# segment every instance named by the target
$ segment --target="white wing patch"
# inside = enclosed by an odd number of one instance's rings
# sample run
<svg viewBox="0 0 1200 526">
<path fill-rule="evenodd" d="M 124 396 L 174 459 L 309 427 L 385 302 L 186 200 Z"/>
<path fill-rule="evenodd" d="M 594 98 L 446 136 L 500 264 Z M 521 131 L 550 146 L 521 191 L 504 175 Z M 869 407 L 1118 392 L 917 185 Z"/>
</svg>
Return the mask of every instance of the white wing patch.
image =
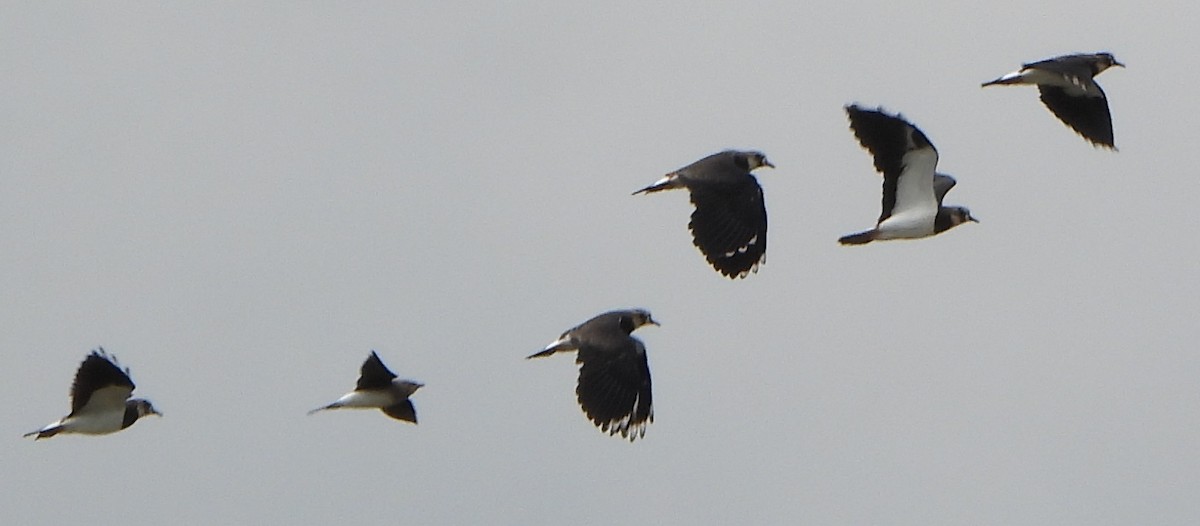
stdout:
<svg viewBox="0 0 1200 526">
<path fill-rule="evenodd" d="M 917 149 L 909 149 L 902 158 L 902 164 L 903 168 L 897 182 L 895 205 L 892 210 L 892 216 L 918 214 L 932 217 L 936 215 L 938 207 L 933 188 L 934 173 L 938 159 L 938 154 L 931 146 Z M 910 129 L 909 145 L 913 145 L 911 137 L 912 130 Z"/>
<path fill-rule="evenodd" d="M 755 235 L 744 245 L 738 248 L 733 251 L 726 252 L 724 257 L 732 257 L 738 254 L 744 253 L 748 251 L 752 246 L 756 245 L 759 237 Z"/>
<path fill-rule="evenodd" d="M 133 389 L 125 386 L 113 385 L 94 390 L 88 398 L 88 402 L 76 413 L 77 416 L 82 415 L 93 415 L 108 412 L 116 412 L 123 418 L 125 407 L 125 402 L 131 395 Z"/>
<path fill-rule="evenodd" d="M 918 238 L 930 235 L 934 232 L 934 222 L 938 209 L 938 203 L 934 190 L 934 175 L 938 157 L 936 150 L 930 146 L 915 148 L 912 139 L 913 130 L 909 129 L 909 149 L 902 158 L 902 171 L 897 182 L 895 202 L 890 216 L 876 225 L 878 239 Z"/>
</svg>

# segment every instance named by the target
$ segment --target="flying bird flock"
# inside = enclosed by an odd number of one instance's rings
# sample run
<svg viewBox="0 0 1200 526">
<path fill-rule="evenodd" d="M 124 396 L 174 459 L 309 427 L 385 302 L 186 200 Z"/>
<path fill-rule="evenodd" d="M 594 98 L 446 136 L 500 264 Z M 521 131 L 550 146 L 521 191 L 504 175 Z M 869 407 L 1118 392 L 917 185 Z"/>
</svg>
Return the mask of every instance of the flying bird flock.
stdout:
<svg viewBox="0 0 1200 526">
<path fill-rule="evenodd" d="M 927 134 L 900 115 L 851 103 L 845 107 L 853 137 L 872 156 L 874 167 L 883 176 L 881 212 L 873 228 L 838 238 L 841 245 L 864 245 L 875 241 L 912 240 L 936 236 L 962 224 L 978 222 L 966 207 L 945 205 L 943 200 L 956 183 L 955 178 L 937 171 L 939 153 Z M 763 152 L 731 150 L 717 152 L 664 175 L 660 180 L 632 194 L 648 194 L 686 188 L 694 209 L 688 225 L 694 244 L 717 274 L 739 280 L 759 271 L 766 260 L 768 222 L 764 193 L 753 172 L 760 168 L 775 168 Z M 538 358 L 573 352 L 579 369 L 575 396 L 586 418 L 601 432 L 633 441 L 643 437 L 654 416 L 651 376 L 646 346 L 631 333 L 647 325 L 658 325 L 648 310 L 634 308 L 604 312 L 563 333 L 549 345 L 526 358 Z M 985 83 L 981 86 L 1036 84 L 1043 104 L 1062 122 L 1095 146 L 1116 151 L 1108 99 L 1093 77 L 1114 66 L 1124 66 L 1109 53 L 1066 55 L 1025 64 L 1018 70 Z M 103 435 L 125 430 L 146 415 L 161 415 L 148 400 L 130 398 L 135 387 L 128 372 L 101 348 L 89 353 L 78 369 L 70 391 L 71 411 L 66 417 L 25 435 L 40 439 L 63 434 Z M 410 397 L 424 384 L 398 378 L 373 350 L 361 367 L 356 389 L 308 413 L 337 409 L 379 409 L 389 417 L 416 425 L 417 415 Z"/>
</svg>

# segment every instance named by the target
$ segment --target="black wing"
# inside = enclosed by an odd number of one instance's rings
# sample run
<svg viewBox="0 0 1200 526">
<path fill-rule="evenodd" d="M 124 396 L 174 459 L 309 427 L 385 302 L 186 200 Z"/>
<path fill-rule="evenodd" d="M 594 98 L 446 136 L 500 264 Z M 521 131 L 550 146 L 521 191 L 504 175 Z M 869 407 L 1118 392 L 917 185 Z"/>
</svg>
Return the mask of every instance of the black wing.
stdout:
<svg viewBox="0 0 1200 526">
<path fill-rule="evenodd" d="M 1053 86 L 1039 85 L 1040 97 L 1043 103 L 1058 119 L 1095 145 L 1115 149 L 1110 111 L 1103 90 L 1097 85 L 1099 97 L 1069 95 L 1065 89 Z"/>
<path fill-rule="evenodd" d="M 374 350 L 364 363 L 361 368 L 356 390 L 365 390 L 387 388 L 396 377 L 382 362 Z"/>
<path fill-rule="evenodd" d="M 900 117 L 887 114 L 880 110 L 868 110 L 852 105 L 845 108 L 849 118 L 851 128 L 861 145 L 872 154 L 875 168 L 884 176 L 880 222 L 890 217 L 895 206 L 899 179 L 904 170 L 904 157 L 911 149 L 930 148 L 936 150 L 925 135 L 917 128 Z M 908 143 L 911 129 L 912 144 Z"/>
<path fill-rule="evenodd" d="M 714 184 L 690 189 L 691 202 L 696 206 L 688 226 L 693 235 L 694 245 L 704 254 L 708 262 L 720 273 L 730 278 L 743 277 L 763 261 L 766 249 L 767 233 L 767 217 L 762 189 L 753 176 L 747 174 L 744 180 L 736 184 Z"/>
<path fill-rule="evenodd" d="M 411 400 L 406 399 L 403 401 L 381 409 L 384 413 L 393 418 L 417 424 L 416 412 Z"/>
<path fill-rule="evenodd" d="M 135 386 L 128 374 L 128 370 L 122 370 L 104 351 L 102 347 L 88 355 L 77 370 L 70 393 L 72 414 L 76 413 L 89 403 L 93 394 L 102 389 L 111 388 L 117 388 L 106 390 L 115 398 L 120 398 L 120 403 L 115 407 L 121 407 L 125 399 L 130 397 Z"/>
<path fill-rule="evenodd" d="M 591 341 L 581 346 L 577 356 L 577 363 L 581 365 L 577 389 L 577 398 L 584 412 L 597 427 L 611 435 L 619 433 L 624 437 L 632 440 L 644 434 L 646 424 L 653 421 L 651 378 L 645 351 L 640 341 L 623 334 L 618 338 L 615 334 L 610 337 Z"/>
</svg>

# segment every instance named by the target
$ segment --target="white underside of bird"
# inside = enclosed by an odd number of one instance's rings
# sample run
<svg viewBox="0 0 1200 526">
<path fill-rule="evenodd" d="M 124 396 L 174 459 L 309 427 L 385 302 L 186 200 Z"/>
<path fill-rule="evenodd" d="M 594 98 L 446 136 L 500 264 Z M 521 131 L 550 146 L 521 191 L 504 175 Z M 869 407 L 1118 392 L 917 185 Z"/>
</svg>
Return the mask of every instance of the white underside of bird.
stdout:
<svg viewBox="0 0 1200 526">
<path fill-rule="evenodd" d="M 110 434 L 122 430 L 125 410 L 114 412 L 102 412 L 91 414 L 78 415 L 64 418 L 30 434 L 42 433 L 59 427 L 59 433 L 70 433 L 96 435 Z"/>
<path fill-rule="evenodd" d="M 72 433 L 96 435 L 113 433 L 122 430 L 126 411 L 126 401 L 132 390 L 122 386 L 111 386 L 95 390 L 91 395 L 87 404 L 77 412 L 28 435 L 44 432 L 59 427 L 59 433 Z"/>
<path fill-rule="evenodd" d="M 879 240 L 900 239 L 914 239 L 926 237 L 934 233 L 934 221 L 936 217 L 936 213 L 931 214 L 924 210 L 915 210 L 902 214 L 894 214 L 877 225 L 875 239 Z"/>
<path fill-rule="evenodd" d="M 310 414 L 322 410 L 342 408 L 363 409 L 378 409 L 396 404 L 396 398 L 394 394 L 388 391 L 382 390 L 365 390 L 363 391 L 353 391 L 344 395 L 337 400 L 327 405 L 313 410 L 309 412 Z"/>
</svg>

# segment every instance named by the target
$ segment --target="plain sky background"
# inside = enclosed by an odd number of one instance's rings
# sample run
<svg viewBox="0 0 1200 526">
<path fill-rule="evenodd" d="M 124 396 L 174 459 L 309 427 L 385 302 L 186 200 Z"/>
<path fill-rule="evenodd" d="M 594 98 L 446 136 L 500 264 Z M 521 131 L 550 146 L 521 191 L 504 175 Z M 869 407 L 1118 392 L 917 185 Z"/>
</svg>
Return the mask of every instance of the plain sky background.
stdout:
<svg viewBox="0 0 1200 526">
<path fill-rule="evenodd" d="M 1200 394 L 1197 174 L 1199 7 L 1193 2 L 604 2 L 413 2 L 370 3 L 8 3 L 0 16 L 0 286 L 1 291 L 0 519 L 6 524 L 233 524 L 1195 524 L 1200 522 Z M 966 205 L 981 221 L 926 240 L 841 247 L 836 238 L 872 226 L 879 212 L 880 177 L 850 131 L 842 107 L 851 101 L 901 112 L 926 132 L 959 184 L 945 202 Z M 720 278 L 690 243 L 686 192 L 629 196 L 672 170 L 726 147 L 760 149 L 778 168 L 759 171 L 770 219 L 768 263 L 745 281 Z M 648 307 L 663 326 L 642 328 L 653 376 L 656 420 L 634 444 L 600 434 L 575 405 L 573 359 L 524 360 L 571 326 L 607 309 Z M 979 84 L 1049 55 L 1103 50 L 1129 65 L 1098 77 L 1109 96 L 1119 154 L 1094 148 L 1056 120 L 1028 86 L 980 89 Z M 20 436 L 66 414 L 71 376 L 88 351 L 100 344 L 131 367 L 138 391 L 166 414 L 114 435 L 31 441 Z M 422 423 L 408 426 L 374 411 L 304 414 L 354 387 L 359 365 L 372 349 L 399 375 L 428 384 L 413 397 Z"/>
</svg>

